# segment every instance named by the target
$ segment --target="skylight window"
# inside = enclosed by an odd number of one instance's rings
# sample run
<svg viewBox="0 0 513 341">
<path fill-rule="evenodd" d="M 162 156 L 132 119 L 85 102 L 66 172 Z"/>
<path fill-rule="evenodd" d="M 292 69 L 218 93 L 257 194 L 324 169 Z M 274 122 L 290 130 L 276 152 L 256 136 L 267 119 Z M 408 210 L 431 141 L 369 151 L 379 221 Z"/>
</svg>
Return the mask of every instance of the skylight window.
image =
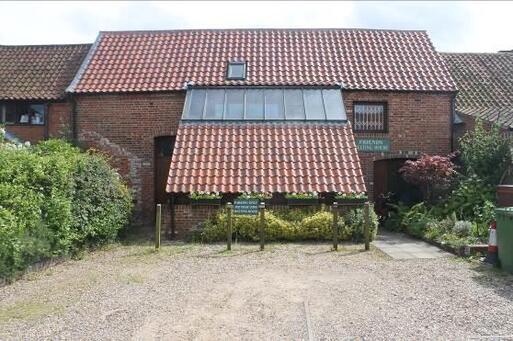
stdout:
<svg viewBox="0 0 513 341">
<path fill-rule="evenodd" d="M 228 64 L 227 75 L 227 79 L 230 80 L 245 80 L 246 78 L 246 63 L 244 62 L 229 62 Z"/>
<path fill-rule="evenodd" d="M 345 121 L 347 118 L 340 89 L 304 89 L 298 88 L 294 89 L 270 88 L 210 88 L 208 89 L 191 89 L 187 90 L 186 102 L 182 118 L 186 120 L 254 120 L 258 121 L 267 120 L 312 121 L 318 120 L 323 121 Z"/>
</svg>

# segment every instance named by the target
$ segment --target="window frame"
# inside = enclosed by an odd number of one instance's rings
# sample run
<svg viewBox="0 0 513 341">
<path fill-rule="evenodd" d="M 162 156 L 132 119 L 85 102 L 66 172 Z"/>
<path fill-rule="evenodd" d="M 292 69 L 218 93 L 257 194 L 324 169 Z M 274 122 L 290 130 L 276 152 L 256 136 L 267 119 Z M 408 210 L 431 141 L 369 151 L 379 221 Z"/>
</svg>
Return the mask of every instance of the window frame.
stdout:
<svg viewBox="0 0 513 341">
<path fill-rule="evenodd" d="M 33 101 L 2 101 L 0 104 L 0 124 L 8 126 L 24 126 L 39 127 L 43 127 L 47 125 L 49 112 L 49 103 L 45 102 Z M 20 122 L 20 118 L 16 113 L 16 122 L 6 122 L 7 114 L 7 107 L 9 104 L 30 106 L 33 105 L 41 105 L 44 109 L 43 122 L 40 124 L 31 123 L 30 117 L 29 122 L 25 123 Z"/>
<path fill-rule="evenodd" d="M 297 121 L 302 122 L 323 121 L 348 122 L 348 116 L 349 112 L 346 108 L 343 94 L 340 88 L 334 87 L 292 87 L 288 86 L 284 87 L 260 86 L 227 86 L 211 87 L 199 86 L 197 87 L 188 87 L 186 91 L 185 103 L 182 111 L 181 120 L 188 121 Z M 215 118 L 205 118 L 208 96 L 208 92 L 213 90 L 225 90 L 224 99 L 223 116 Z M 227 118 L 227 104 L 228 92 L 239 90 L 243 91 L 243 118 Z M 301 102 L 301 106 L 303 113 L 301 118 L 291 118 L 286 112 L 287 106 L 285 98 L 285 92 L 290 90 L 296 90 L 301 91 L 301 96 L 297 97 Z M 307 110 L 305 90 L 318 90 L 319 105 L 322 105 L 322 110 L 321 117 L 313 115 Z M 280 92 L 279 101 L 282 107 L 282 117 L 269 117 L 267 92 L 275 90 Z M 263 116 L 248 118 L 248 104 L 249 94 L 253 92 L 256 93 L 261 91 L 262 101 L 260 109 Z M 335 90 L 340 100 L 336 102 L 340 107 L 340 117 L 328 117 L 328 110 L 325 96 L 325 92 Z M 205 91 L 204 96 L 196 98 L 203 101 L 203 108 L 201 114 L 191 118 L 190 114 L 193 103 L 193 96 L 196 91 Z"/>
<path fill-rule="evenodd" d="M 229 61 L 227 62 L 226 75 L 226 79 L 229 80 L 246 80 L 247 76 L 247 65 L 246 61 Z M 231 76 L 230 75 L 230 67 L 233 65 L 242 65 L 243 67 L 243 74 L 241 77 Z"/>
<path fill-rule="evenodd" d="M 352 122 L 353 132 L 370 133 L 389 133 L 388 118 L 388 102 L 384 101 L 353 101 L 352 106 L 353 124 Z M 375 129 L 371 130 L 359 129 L 356 128 L 356 114 L 355 107 L 358 105 L 383 105 L 383 129 Z"/>
</svg>

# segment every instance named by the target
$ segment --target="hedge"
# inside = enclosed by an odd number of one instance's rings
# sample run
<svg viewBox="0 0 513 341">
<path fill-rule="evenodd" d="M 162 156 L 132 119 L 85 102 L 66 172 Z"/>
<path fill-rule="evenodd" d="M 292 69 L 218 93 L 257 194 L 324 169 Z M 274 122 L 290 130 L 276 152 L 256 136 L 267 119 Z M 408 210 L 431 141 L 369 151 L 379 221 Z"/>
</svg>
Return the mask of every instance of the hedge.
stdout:
<svg viewBox="0 0 513 341">
<path fill-rule="evenodd" d="M 34 146 L 20 146 L 4 143 L 0 140 L 0 278 L 11 279 L 24 270 L 32 263 L 57 256 L 72 255 L 85 248 L 96 246 L 112 241 L 117 237 L 118 231 L 128 224 L 132 208 L 132 198 L 127 188 L 116 171 L 110 167 L 106 156 L 90 151 L 85 153 L 63 141 L 50 140 Z"/>
<path fill-rule="evenodd" d="M 332 239 L 332 225 L 333 217 L 331 213 L 326 211 L 317 211 L 309 209 L 285 209 L 283 210 L 266 210 L 265 215 L 265 235 L 266 241 L 323 241 Z M 226 240 L 227 215 L 223 212 L 219 212 L 215 217 L 204 222 L 200 229 L 193 231 L 189 237 L 190 241 L 203 242 L 217 242 Z M 354 209 L 339 219 L 339 240 L 363 241 L 363 209 Z M 233 232 L 238 240 L 242 241 L 255 242 L 259 240 L 258 226 L 259 220 L 258 216 L 234 215 L 233 224 Z M 378 218 L 371 208 L 371 239 L 376 236 L 378 225 Z"/>
</svg>

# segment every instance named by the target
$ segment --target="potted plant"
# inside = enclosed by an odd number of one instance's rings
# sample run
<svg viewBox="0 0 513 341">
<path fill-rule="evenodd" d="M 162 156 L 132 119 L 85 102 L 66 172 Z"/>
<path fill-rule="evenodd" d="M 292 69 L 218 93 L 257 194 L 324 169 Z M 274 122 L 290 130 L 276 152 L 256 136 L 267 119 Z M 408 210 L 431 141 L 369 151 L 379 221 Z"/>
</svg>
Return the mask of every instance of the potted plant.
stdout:
<svg viewBox="0 0 513 341">
<path fill-rule="evenodd" d="M 255 192 L 244 192 L 239 195 L 238 198 L 243 199 L 257 199 L 261 202 L 265 202 L 271 199 L 272 198 L 272 194 L 271 193 L 261 192 L 263 193 Z"/>
<path fill-rule="evenodd" d="M 335 201 L 339 203 L 346 204 L 362 204 L 368 201 L 368 197 L 366 193 L 354 193 L 356 192 L 350 193 L 346 193 L 340 192 L 335 195 Z"/>
<path fill-rule="evenodd" d="M 189 195 L 190 200 L 192 205 L 221 205 L 221 194 L 220 194 L 216 192 L 208 193 L 210 192 L 203 192 L 199 191 L 201 192 L 191 192 Z"/>
<path fill-rule="evenodd" d="M 316 204 L 320 201 L 319 200 L 317 192 L 305 192 L 301 193 L 288 193 L 284 196 L 287 200 L 288 205 L 312 205 Z"/>
</svg>

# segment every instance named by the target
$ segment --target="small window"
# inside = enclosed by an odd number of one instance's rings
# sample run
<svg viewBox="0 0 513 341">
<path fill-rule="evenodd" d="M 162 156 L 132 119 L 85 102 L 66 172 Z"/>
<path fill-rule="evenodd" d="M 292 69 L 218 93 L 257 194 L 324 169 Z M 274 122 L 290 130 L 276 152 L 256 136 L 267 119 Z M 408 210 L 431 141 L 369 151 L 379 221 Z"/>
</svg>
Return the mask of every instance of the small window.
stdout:
<svg viewBox="0 0 513 341">
<path fill-rule="evenodd" d="M 271 90 L 265 90 L 265 119 L 270 119 L 270 120 L 274 119 L 283 120 L 285 119 L 283 103 L 284 99 L 283 98 L 283 90 L 277 90 L 273 89 Z"/>
<path fill-rule="evenodd" d="M 323 120 L 326 118 L 324 108 L 321 90 L 313 89 L 309 90 L 303 90 L 305 102 L 306 115 L 307 119 L 314 120 Z"/>
<path fill-rule="evenodd" d="M 226 90 L 226 102 L 225 119 L 244 119 L 244 90 Z"/>
<path fill-rule="evenodd" d="M 209 90 L 207 93 L 206 99 L 205 112 L 204 119 L 222 119 L 224 110 L 225 92 L 224 90 Z"/>
<path fill-rule="evenodd" d="M 304 120 L 305 116 L 303 94 L 302 90 L 289 90 L 284 92 L 285 100 L 285 104 L 286 118 L 290 120 L 291 119 Z"/>
<path fill-rule="evenodd" d="M 387 132 L 387 108 L 386 103 L 372 102 L 355 102 L 353 111 L 354 115 L 354 131 L 380 132 Z"/>
<path fill-rule="evenodd" d="M 326 115 L 327 120 L 346 120 L 346 115 L 343 101 L 341 91 L 337 89 L 326 89 L 322 90 L 325 109 Z"/>
<path fill-rule="evenodd" d="M 264 119 L 264 91 L 260 89 L 254 89 L 246 91 L 246 114 L 245 119 L 252 120 L 259 120 Z"/>
<path fill-rule="evenodd" d="M 228 64 L 227 75 L 227 79 L 230 80 L 242 80 L 246 79 L 246 63 L 244 62 L 229 62 Z"/>
<path fill-rule="evenodd" d="M 0 123 L 13 124 L 40 125 L 45 125 L 46 109 L 46 104 L 15 103 L 7 103 L 3 105 L 0 104 Z"/>
</svg>

